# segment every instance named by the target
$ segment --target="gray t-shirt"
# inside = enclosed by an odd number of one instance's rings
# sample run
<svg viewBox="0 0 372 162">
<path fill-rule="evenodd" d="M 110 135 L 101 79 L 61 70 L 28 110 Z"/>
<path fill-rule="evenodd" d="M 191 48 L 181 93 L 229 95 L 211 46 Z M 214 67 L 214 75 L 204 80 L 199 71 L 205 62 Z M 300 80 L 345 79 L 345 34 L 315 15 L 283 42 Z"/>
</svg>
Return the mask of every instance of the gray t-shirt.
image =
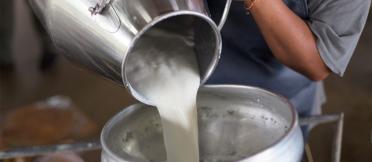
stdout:
<svg viewBox="0 0 372 162">
<path fill-rule="evenodd" d="M 314 82 L 302 75 L 280 63 L 271 52 L 254 20 L 247 12 L 242 3 L 234 2 L 231 6 L 229 17 L 222 31 L 223 44 L 222 55 L 216 70 L 211 77 L 208 82 L 214 84 L 238 84 L 255 86 L 269 90 L 287 97 L 296 108 L 300 114 L 304 116 L 314 113 L 319 113 L 321 105 L 325 100 L 324 90 L 322 86 L 322 82 Z M 370 0 L 283 0 L 291 10 L 303 19 L 308 22 L 309 26 L 317 38 L 317 43 L 320 54 L 324 61 L 334 73 L 342 76 L 354 51 L 366 21 L 370 5 Z M 212 17 L 215 21 L 219 21 L 223 12 L 226 0 L 208 0 L 208 4 Z"/>
<path fill-rule="evenodd" d="M 361 34 L 366 22 L 368 16 L 368 12 L 371 4 L 371 0 L 308 0 L 309 15 L 309 19 L 308 23 L 311 29 L 317 38 L 317 46 L 320 54 L 325 63 L 333 73 L 342 76 L 344 73 L 352 55 L 356 47 Z"/>
<path fill-rule="evenodd" d="M 371 0 L 308 0 L 309 16 L 308 25 L 317 38 L 317 47 L 322 59 L 331 71 L 342 77 L 353 54 L 366 22 L 371 3 Z M 325 101 L 326 99 L 322 82 L 318 82 L 316 90 L 316 95 L 314 103 L 313 114 L 317 114 L 321 112 L 321 106 Z"/>
</svg>

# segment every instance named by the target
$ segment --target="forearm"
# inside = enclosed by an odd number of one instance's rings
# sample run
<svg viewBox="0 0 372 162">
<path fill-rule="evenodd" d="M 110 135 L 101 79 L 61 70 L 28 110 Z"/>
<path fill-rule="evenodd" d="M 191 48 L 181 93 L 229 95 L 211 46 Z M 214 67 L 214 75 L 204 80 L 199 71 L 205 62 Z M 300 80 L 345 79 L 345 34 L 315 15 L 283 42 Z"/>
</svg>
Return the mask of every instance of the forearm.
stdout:
<svg viewBox="0 0 372 162">
<path fill-rule="evenodd" d="M 316 39 L 304 20 L 303 20 L 291 11 L 282 0 L 257 0 L 256 2 L 250 10 L 250 12 L 258 25 L 267 43 L 274 55 L 280 62 L 314 80 L 323 80 L 329 75 L 330 71 L 321 58 L 317 49 L 316 43 Z"/>
</svg>

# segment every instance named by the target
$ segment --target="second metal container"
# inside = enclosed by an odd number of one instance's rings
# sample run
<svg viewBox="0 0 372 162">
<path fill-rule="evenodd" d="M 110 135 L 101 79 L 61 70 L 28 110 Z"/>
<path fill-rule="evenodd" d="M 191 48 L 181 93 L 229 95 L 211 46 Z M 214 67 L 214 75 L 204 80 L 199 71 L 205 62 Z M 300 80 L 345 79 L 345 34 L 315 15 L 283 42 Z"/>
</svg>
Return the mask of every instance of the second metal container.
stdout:
<svg viewBox="0 0 372 162">
<path fill-rule="evenodd" d="M 233 161 L 250 162 L 300 162 L 304 147 L 303 137 L 299 125 L 296 111 L 285 98 L 261 89 L 252 87 L 224 85 L 225 86 L 209 86 L 201 88 L 198 97 L 197 103 L 198 107 L 199 137 L 200 159 L 205 162 L 229 162 Z M 104 128 L 101 135 L 101 143 L 103 148 L 102 155 L 102 162 L 133 162 L 156 161 L 166 161 L 166 155 L 163 139 L 161 121 L 156 108 L 151 107 L 141 104 L 137 104 L 129 107 L 118 114 L 109 121 Z"/>
</svg>

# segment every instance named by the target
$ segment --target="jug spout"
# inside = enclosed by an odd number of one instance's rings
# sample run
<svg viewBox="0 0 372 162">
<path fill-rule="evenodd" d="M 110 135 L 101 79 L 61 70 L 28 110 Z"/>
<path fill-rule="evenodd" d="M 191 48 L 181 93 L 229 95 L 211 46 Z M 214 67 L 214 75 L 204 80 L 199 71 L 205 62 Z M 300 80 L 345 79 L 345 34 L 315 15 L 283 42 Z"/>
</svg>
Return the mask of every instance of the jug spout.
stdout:
<svg viewBox="0 0 372 162">
<path fill-rule="evenodd" d="M 126 61 L 131 57 L 134 47 L 142 41 L 142 36 L 151 31 L 152 27 L 160 27 L 164 30 L 171 30 L 180 36 L 193 37 L 194 50 L 197 57 L 201 79 L 203 83 L 208 79 L 217 64 L 221 51 L 221 37 L 218 27 L 209 17 L 203 0 L 179 0 L 177 1 L 157 0 L 81 0 L 77 1 L 69 0 L 29 0 L 34 11 L 48 32 L 57 50 L 70 60 L 79 64 L 101 75 L 126 87 L 135 98 L 144 103 L 151 104 L 141 94 L 137 89 L 131 86 L 130 80 L 126 74 L 126 68 L 131 65 Z M 164 39 L 160 34 L 157 39 Z M 190 31 L 186 34 L 185 35 L 185 31 Z"/>
</svg>

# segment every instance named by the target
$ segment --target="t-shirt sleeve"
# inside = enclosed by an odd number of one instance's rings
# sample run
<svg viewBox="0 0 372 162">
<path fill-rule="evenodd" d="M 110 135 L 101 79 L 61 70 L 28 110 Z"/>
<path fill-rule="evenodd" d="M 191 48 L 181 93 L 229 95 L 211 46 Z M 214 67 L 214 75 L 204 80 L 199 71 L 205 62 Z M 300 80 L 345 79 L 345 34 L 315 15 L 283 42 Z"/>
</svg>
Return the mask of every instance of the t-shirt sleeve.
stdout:
<svg viewBox="0 0 372 162">
<path fill-rule="evenodd" d="M 336 74 L 343 76 L 347 66 L 353 54 L 367 19 L 369 10 L 371 4 L 371 0 L 312 0 L 308 2 L 309 12 L 309 17 L 308 24 L 317 38 L 317 47 L 322 59 L 329 68 Z"/>
</svg>

